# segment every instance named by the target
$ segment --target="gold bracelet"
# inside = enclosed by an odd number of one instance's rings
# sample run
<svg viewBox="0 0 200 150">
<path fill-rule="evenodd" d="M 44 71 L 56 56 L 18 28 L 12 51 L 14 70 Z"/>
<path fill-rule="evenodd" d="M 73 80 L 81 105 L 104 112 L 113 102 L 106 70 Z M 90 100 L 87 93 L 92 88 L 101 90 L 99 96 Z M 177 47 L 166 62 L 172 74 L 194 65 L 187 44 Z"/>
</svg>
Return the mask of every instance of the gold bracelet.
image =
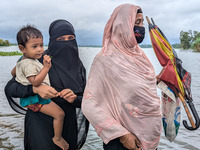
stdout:
<svg viewBox="0 0 200 150">
<path fill-rule="evenodd" d="M 123 144 L 126 142 L 127 142 L 128 138 L 128 135 L 127 135 L 125 140 L 120 142 Z"/>
</svg>

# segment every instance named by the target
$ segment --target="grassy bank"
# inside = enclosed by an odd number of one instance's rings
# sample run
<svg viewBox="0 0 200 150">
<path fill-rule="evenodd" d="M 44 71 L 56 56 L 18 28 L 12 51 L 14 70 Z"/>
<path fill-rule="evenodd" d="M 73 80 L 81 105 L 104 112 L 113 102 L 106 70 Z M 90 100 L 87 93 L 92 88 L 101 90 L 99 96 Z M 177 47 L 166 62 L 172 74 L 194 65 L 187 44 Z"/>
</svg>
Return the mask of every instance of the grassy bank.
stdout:
<svg viewBox="0 0 200 150">
<path fill-rule="evenodd" d="M 22 53 L 17 51 L 9 52 L 1 52 L 0 50 L 0 56 L 11 56 L 22 55 Z"/>
</svg>

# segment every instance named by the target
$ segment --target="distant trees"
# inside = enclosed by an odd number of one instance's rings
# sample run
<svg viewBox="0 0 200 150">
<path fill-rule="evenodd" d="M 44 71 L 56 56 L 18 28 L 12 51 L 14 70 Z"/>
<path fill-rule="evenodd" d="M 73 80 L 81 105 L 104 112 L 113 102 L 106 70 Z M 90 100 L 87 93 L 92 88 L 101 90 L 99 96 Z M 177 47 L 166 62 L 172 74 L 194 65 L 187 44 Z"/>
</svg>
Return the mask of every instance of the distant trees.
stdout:
<svg viewBox="0 0 200 150">
<path fill-rule="evenodd" d="M 187 32 L 181 31 L 180 34 L 180 43 L 182 48 L 185 49 L 189 49 L 191 45 L 192 37 L 192 31 L 190 30 Z"/>
<path fill-rule="evenodd" d="M 181 48 L 186 49 L 192 48 L 197 51 L 200 51 L 200 32 L 196 31 L 189 30 L 188 32 L 182 31 L 180 33 L 180 42 Z"/>
<path fill-rule="evenodd" d="M 197 39 L 193 42 L 192 47 L 195 51 L 200 51 L 200 38 L 195 38 Z"/>
<path fill-rule="evenodd" d="M 193 34 L 193 42 L 199 38 L 200 38 L 200 32 L 196 31 L 194 31 Z"/>
<path fill-rule="evenodd" d="M 0 39 L 0 46 L 9 46 L 10 44 L 11 43 L 7 40 L 3 41 L 5 40 Z"/>
<path fill-rule="evenodd" d="M 152 45 L 150 44 L 140 44 L 140 47 L 143 48 L 152 48 Z"/>
<path fill-rule="evenodd" d="M 180 49 L 181 47 L 182 46 L 178 43 L 174 43 L 176 44 L 172 44 L 173 49 L 174 48 L 176 48 Z"/>
</svg>

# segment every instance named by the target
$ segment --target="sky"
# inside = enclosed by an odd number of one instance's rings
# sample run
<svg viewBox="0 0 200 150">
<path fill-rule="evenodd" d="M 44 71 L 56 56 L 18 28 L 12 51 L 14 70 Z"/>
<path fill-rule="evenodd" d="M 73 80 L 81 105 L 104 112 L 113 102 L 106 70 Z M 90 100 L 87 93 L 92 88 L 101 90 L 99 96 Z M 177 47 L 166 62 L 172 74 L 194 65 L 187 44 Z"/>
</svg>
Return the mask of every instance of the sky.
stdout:
<svg viewBox="0 0 200 150">
<path fill-rule="evenodd" d="M 56 19 L 63 19 L 67 20 L 72 23 L 75 29 L 78 45 L 101 45 L 102 41 L 104 28 L 114 9 L 119 5 L 128 3 L 136 5 L 141 7 L 143 11 L 144 17 L 147 16 L 152 17 L 157 25 L 158 25 L 165 34 L 170 42 L 172 44 L 180 42 L 179 37 L 181 31 L 189 31 L 190 29 L 195 32 L 195 30 L 200 32 L 200 10 L 199 8 L 200 4 L 200 0 L 188 0 L 190 1 L 182 0 L 0 0 L 0 39 L 8 40 L 12 43 L 17 43 L 16 39 L 16 35 L 19 29 L 23 26 L 29 24 L 36 26 L 43 34 L 44 38 L 44 44 L 48 44 L 49 37 L 48 32 L 49 25 Z M 148 24 L 145 18 L 144 24 L 146 32 L 145 38 L 142 44 L 150 44 L 150 38 L 148 32 Z"/>
</svg>

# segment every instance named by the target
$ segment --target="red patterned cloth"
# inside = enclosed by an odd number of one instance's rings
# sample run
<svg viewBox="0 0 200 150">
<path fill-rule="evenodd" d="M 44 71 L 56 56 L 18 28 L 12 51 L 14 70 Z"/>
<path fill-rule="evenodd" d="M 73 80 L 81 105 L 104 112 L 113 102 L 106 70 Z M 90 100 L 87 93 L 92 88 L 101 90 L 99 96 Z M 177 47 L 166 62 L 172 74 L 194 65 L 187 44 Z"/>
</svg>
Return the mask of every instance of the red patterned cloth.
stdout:
<svg viewBox="0 0 200 150">
<path fill-rule="evenodd" d="M 41 111 L 40 110 L 43 105 L 44 104 L 35 103 L 37 104 L 27 105 L 26 108 L 30 109 L 35 112 Z"/>
</svg>

